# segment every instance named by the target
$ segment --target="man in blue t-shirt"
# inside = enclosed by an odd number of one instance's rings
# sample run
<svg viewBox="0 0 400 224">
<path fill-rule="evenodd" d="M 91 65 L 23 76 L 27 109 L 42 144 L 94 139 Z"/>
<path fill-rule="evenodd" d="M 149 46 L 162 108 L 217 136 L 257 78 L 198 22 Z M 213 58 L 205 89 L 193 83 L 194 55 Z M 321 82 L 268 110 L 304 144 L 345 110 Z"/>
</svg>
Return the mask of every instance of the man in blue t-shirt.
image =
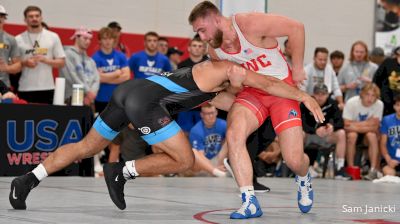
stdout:
<svg viewBox="0 0 400 224">
<path fill-rule="evenodd" d="M 95 104 L 96 112 L 101 112 L 106 106 L 109 101 L 114 90 L 119 84 L 130 79 L 130 72 L 127 61 L 124 54 L 118 51 L 113 48 L 116 36 L 112 29 L 108 27 L 105 27 L 99 30 L 98 36 L 100 48 L 92 57 L 96 64 L 97 68 L 99 72 L 100 80 L 100 87 L 97 95 L 95 100 Z"/>
<path fill-rule="evenodd" d="M 206 171 L 211 174 L 218 177 L 225 177 L 226 175 L 225 169 L 223 165 L 223 160 L 227 155 L 227 150 L 226 146 L 223 147 L 225 138 L 226 130 L 226 121 L 221 119 L 217 118 L 218 113 L 216 108 L 210 104 L 206 104 L 201 107 L 200 117 L 201 115 L 201 120 L 191 129 L 189 137 L 195 157 L 195 163 L 193 167 L 193 171 Z M 214 165 L 212 160 L 215 160 L 214 164 L 217 166 Z"/>
<path fill-rule="evenodd" d="M 400 95 L 396 95 L 394 99 L 394 103 L 393 107 L 395 111 L 395 113 L 386 116 L 382 119 L 380 131 L 381 133 L 381 138 L 380 147 L 382 156 L 385 160 L 386 164 L 383 168 L 384 175 L 400 176 L 400 115 Z"/>
<path fill-rule="evenodd" d="M 137 53 L 133 54 L 129 60 L 129 67 L 133 73 L 135 78 L 147 78 L 153 75 L 159 75 L 163 72 L 168 72 L 172 70 L 171 65 L 168 58 L 164 55 L 158 52 L 157 49 L 158 41 L 159 37 L 157 33 L 153 32 L 147 32 L 144 37 L 144 43 L 145 49 Z"/>
</svg>

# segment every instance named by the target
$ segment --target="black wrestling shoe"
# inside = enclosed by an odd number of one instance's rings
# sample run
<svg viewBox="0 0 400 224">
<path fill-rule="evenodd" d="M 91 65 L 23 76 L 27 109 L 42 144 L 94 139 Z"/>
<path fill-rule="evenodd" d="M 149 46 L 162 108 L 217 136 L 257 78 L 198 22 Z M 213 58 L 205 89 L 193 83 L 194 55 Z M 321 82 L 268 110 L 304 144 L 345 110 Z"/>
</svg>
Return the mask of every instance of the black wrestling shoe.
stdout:
<svg viewBox="0 0 400 224">
<path fill-rule="evenodd" d="M 270 188 L 260 183 L 256 180 L 253 180 L 254 191 L 258 193 L 261 193 L 270 192 Z"/>
<path fill-rule="evenodd" d="M 125 177 L 124 179 L 123 171 L 124 163 L 107 163 L 103 166 L 103 170 L 105 179 L 109 193 L 111 199 L 114 203 L 119 209 L 124 210 L 126 207 L 126 203 L 124 197 L 124 186 L 126 182 Z M 131 178 L 134 179 L 134 177 Z"/>
<path fill-rule="evenodd" d="M 30 191 L 39 184 L 39 181 L 34 174 L 30 172 L 26 174 L 13 179 L 11 183 L 11 190 L 9 195 L 9 199 L 10 203 L 14 209 L 25 210 L 26 208 L 26 199 Z"/>
</svg>

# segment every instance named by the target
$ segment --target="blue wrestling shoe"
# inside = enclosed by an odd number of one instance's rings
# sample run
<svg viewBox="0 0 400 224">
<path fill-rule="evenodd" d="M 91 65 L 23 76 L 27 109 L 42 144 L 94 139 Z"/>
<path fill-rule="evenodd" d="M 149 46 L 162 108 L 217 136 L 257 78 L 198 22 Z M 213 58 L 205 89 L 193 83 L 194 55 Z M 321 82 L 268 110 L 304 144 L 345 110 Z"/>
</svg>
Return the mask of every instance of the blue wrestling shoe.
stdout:
<svg viewBox="0 0 400 224">
<path fill-rule="evenodd" d="M 303 213 L 307 213 L 311 210 L 313 203 L 313 191 L 311 183 L 311 177 L 309 171 L 307 174 L 306 180 L 302 180 L 302 182 L 298 176 L 296 176 L 296 182 L 298 186 L 298 204 L 299 208 Z"/>
<path fill-rule="evenodd" d="M 245 193 L 242 193 L 242 205 L 240 209 L 232 213 L 231 212 L 230 218 L 233 219 L 243 219 L 254 218 L 262 216 L 263 213 L 257 199 L 254 195 L 247 195 L 247 197 Z"/>
</svg>

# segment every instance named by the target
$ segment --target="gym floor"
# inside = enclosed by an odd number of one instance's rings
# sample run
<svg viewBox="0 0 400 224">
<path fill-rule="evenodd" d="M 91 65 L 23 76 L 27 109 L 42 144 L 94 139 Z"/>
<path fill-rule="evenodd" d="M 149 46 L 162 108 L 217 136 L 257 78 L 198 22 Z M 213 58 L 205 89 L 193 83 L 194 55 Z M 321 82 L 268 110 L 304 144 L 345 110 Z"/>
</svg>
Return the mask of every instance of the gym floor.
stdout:
<svg viewBox="0 0 400 224">
<path fill-rule="evenodd" d="M 297 206 L 297 193 L 294 179 L 276 178 L 260 178 L 259 182 L 271 187 L 271 192 L 265 193 L 258 193 L 257 197 L 265 214 L 260 218 L 245 220 L 230 220 L 229 215 L 234 209 L 240 207 L 241 201 L 237 188 L 232 178 L 214 178 L 206 177 L 184 178 L 175 177 L 169 178 L 139 178 L 129 181 L 125 186 L 125 197 L 128 207 L 122 211 L 115 206 L 109 197 L 105 183 L 102 178 L 76 177 L 50 177 L 41 182 L 39 186 L 32 190 L 27 200 L 27 210 L 23 211 L 13 210 L 9 204 L 8 197 L 12 178 L 3 176 L 0 180 L 0 223 L 147 223 L 247 223 L 297 223 L 319 223 L 392 223 L 400 223 L 400 188 L 398 184 L 381 183 L 377 184 L 367 181 L 344 181 L 325 179 L 313 179 L 313 186 L 315 193 L 314 207 L 309 214 L 301 214 Z"/>
</svg>

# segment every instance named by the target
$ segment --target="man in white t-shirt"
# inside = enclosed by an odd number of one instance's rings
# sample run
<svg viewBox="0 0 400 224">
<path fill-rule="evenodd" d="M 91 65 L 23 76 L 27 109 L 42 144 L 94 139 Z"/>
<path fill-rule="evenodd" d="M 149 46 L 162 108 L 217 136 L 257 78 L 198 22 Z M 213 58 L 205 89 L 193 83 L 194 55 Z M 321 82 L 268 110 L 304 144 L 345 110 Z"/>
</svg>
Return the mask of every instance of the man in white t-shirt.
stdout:
<svg viewBox="0 0 400 224">
<path fill-rule="evenodd" d="M 28 102 L 52 104 L 54 91 L 54 80 L 52 70 L 54 68 L 60 68 L 64 66 L 65 62 L 65 54 L 59 36 L 55 33 L 45 29 L 41 26 L 42 20 L 41 8 L 34 6 L 28 6 L 24 11 L 24 15 L 28 30 L 15 37 L 21 53 L 23 67 L 18 89 L 19 97 L 28 101 Z"/>
<path fill-rule="evenodd" d="M 378 137 L 380 121 L 382 120 L 383 112 L 383 102 L 379 99 L 380 95 L 380 91 L 376 84 L 372 83 L 369 83 L 361 88 L 360 96 L 355 96 L 351 98 L 346 102 L 343 113 L 343 117 L 345 126 L 345 130 L 347 134 L 347 162 L 349 167 L 354 166 L 354 159 L 356 151 L 356 143 L 365 143 L 368 147 L 368 152 L 371 168 L 368 174 L 365 178 L 371 180 L 376 179 L 377 175 L 378 160 L 379 156 Z"/>
</svg>

